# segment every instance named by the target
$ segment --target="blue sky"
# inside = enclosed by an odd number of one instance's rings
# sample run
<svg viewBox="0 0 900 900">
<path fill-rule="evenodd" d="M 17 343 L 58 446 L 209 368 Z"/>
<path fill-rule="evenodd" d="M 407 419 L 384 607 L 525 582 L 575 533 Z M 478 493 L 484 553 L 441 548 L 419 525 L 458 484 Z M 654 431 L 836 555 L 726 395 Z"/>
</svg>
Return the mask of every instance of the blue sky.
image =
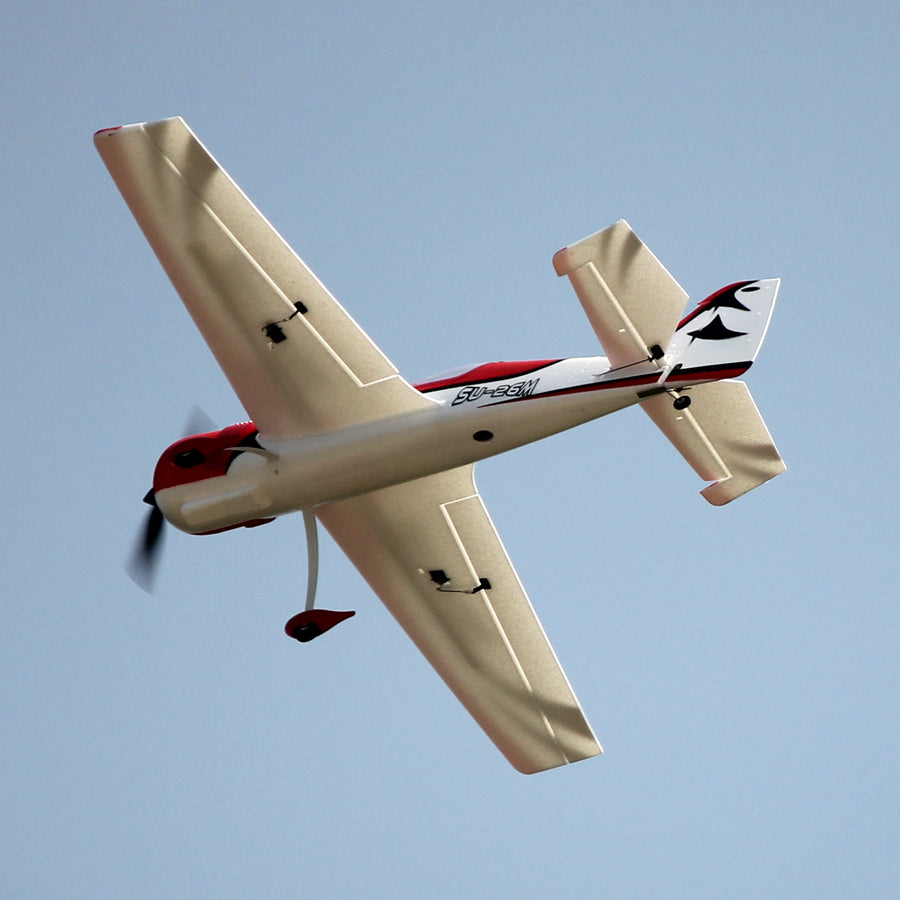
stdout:
<svg viewBox="0 0 900 900">
<path fill-rule="evenodd" d="M 895 897 L 899 891 L 897 401 L 888 376 L 897 333 L 899 15 L 894 4 L 764 2 L 755 5 L 650 3 L 259 3 L 12 5 L 0 36 L 4 320 L 0 356 L 7 436 L 0 490 L 5 513 L 0 661 L 0 892 L 9 897 L 318 896 Z M 96 128 L 180 114 L 385 352 L 411 380 L 465 363 L 600 353 L 574 294 L 549 264 L 553 251 L 624 216 L 696 301 L 735 279 L 782 276 L 782 292 L 766 344 L 746 380 L 790 468 L 784 476 L 721 510 L 705 505 L 696 476 L 636 409 L 478 465 L 479 488 L 606 754 L 541 776 L 519 776 L 491 746 L 330 541 L 323 544 L 320 601 L 359 613 L 329 636 L 301 648 L 280 630 L 302 605 L 307 567 L 300 518 L 205 540 L 171 533 L 156 597 L 145 596 L 122 574 L 155 461 L 198 403 L 223 426 L 244 415 L 135 225 L 91 145 Z"/>
</svg>

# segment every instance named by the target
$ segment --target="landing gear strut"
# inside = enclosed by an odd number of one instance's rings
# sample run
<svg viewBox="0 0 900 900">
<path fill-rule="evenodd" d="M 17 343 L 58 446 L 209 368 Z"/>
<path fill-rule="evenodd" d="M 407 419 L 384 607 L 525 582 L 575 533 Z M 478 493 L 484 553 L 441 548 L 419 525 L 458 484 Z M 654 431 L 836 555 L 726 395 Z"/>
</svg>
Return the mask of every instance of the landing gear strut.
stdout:
<svg viewBox="0 0 900 900">
<path fill-rule="evenodd" d="M 308 557 L 308 578 L 306 603 L 304 611 L 292 617 L 285 625 L 286 634 L 302 643 L 310 641 L 344 620 L 355 615 L 355 611 L 334 611 L 314 608 L 318 574 L 318 548 L 317 525 L 315 514 L 310 508 L 302 511 L 304 520 Z"/>
</svg>

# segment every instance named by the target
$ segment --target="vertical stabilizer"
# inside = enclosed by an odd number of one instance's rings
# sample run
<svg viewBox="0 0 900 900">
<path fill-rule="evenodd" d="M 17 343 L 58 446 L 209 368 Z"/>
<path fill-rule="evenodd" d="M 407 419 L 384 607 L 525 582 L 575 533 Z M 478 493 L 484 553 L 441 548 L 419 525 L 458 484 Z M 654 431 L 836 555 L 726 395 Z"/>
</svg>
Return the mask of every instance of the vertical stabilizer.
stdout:
<svg viewBox="0 0 900 900">
<path fill-rule="evenodd" d="M 689 380 L 692 375 L 719 372 L 719 377 L 734 377 L 745 372 L 756 358 L 767 331 L 780 285 L 780 278 L 740 282 L 723 288 L 701 302 L 694 311 L 681 320 L 666 350 L 667 380 Z"/>
</svg>

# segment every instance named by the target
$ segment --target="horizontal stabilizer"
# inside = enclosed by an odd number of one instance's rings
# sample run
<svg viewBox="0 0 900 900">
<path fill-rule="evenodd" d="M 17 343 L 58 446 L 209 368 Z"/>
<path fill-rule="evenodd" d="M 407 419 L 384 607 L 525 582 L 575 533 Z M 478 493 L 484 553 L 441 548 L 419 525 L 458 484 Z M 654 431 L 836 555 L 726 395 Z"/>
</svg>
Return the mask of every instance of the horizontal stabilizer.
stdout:
<svg viewBox="0 0 900 900">
<path fill-rule="evenodd" d="M 643 399 L 640 404 L 652 419 L 702 479 L 714 482 L 700 492 L 713 505 L 723 505 L 783 472 L 786 468 L 746 385 L 739 381 L 726 380 L 693 386 L 690 390 L 690 408 L 676 410 L 671 397 L 667 392 Z"/>
<path fill-rule="evenodd" d="M 623 219 L 615 224 L 556 253 L 553 262 L 557 274 L 568 276 L 612 367 L 629 365 L 661 354 L 669 343 L 687 303 L 687 294 Z"/>
</svg>

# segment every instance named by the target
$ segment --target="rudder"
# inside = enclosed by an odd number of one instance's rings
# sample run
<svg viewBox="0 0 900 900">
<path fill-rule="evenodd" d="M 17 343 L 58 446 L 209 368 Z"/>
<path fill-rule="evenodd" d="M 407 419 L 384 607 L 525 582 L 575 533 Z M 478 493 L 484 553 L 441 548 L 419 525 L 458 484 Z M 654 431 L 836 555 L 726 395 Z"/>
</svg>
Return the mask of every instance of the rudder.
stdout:
<svg viewBox="0 0 900 900">
<path fill-rule="evenodd" d="M 736 377 L 744 373 L 755 360 L 767 331 L 780 285 L 780 278 L 739 282 L 721 289 L 703 301 L 679 323 L 666 350 L 666 381 L 686 381 L 703 373 L 719 378 Z"/>
</svg>

